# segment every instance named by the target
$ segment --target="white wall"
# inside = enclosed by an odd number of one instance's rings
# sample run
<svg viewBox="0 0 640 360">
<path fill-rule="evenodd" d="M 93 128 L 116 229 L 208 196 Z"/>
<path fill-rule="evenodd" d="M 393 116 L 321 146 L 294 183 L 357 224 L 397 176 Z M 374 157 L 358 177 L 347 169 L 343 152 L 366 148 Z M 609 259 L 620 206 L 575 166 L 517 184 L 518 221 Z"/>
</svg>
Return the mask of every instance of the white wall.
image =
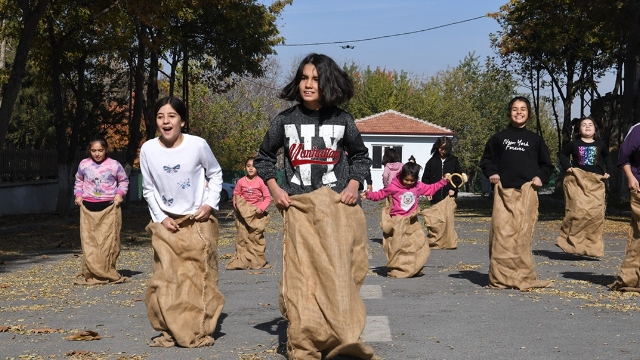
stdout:
<svg viewBox="0 0 640 360">
<path fill-rule="evenodd" d="M 417 163 L 424 167 L 426 163 L 431 157 L 431 150 L 433 145 L 439 136 L 434 135 L 430 136 L 426 135 L 422 136 L 390 135 L 374 135 L 362 134 L 363 140 L 369 151 L 369 156 L 372 157 L 374 145 L 387 145 L 402 146 L 402 162 L 406 163 L 411 155 L 415 157 Z M 382 188 L 382 180 L 383 168 L 377 169 L 372 168 L 371 172 L 374 191 Z M 422 177 L 422 171 L 419 176 Z"/>
</svg>

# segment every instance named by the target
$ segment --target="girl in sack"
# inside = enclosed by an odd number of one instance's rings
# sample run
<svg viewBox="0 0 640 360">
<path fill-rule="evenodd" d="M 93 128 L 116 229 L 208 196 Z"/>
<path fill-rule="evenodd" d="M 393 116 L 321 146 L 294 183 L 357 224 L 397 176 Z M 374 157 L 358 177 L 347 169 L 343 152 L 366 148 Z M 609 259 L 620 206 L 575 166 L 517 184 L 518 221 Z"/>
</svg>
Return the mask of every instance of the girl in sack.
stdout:
<svg viewBox="0 0 640 360">
<path fill-rule="evenodd" d="M 217 251 L 218 237 L 218 222 L 213 213 L 218 207 L 222 181 L 222 170 L 211 149 L 205 140 L 199 137 L 182 133 L 187 113 L 185 102 L 175 97 L 164 97 L 155 104 L 156 123 L 159 136 L 144 143 L 141 149 L 140 164 L 143 176 L 143 194 L 149 206 L 151 221 L 145 229 L 150 233 L 154 252 L 153 273 L 146 292 L 145 302 L 149 319 L 153 328 L 162 332 L 160 336 L 154 338 L 151 346 L 168 346 L 197 347 L 214 345 L 213 333 L 224 304 L 224 298 L 218 289 Z"/>
<path fill-rule="evenodd" d="M 418 180 L 420 170 L 420 166 L 412 161 L 404 164 L 401 170 L 388 186 L 378 191 L 368 191 L 361 194 L 361 198 L 376 201 L 385 200 L 387 196 L 391 198 L 391 205 L 383 210 L 381 226 L 383 230 L 383 246 L 387 260 L 388 276 L 404 278 L 419 275 L 430 254 L 428 243 L 420 222 L 417 217 L 418 200 L 419 196 L 431 196 L 447 184 L 447 179 L 443 178 L 435 184 L 425 184 Z"/>
<path fill-rule="evenodd" d="M 600 258 L 604 256 L 604 247 L 603 236 L 605 212 L 605 199 L 606 191 L 604 180 L 608 179 L 612 167 L 611 158 L 608 147 L 600 138 L 598 130 L 602 128 L 602 124 L 590 117 L 585 117 L 574 122 L 574 140 L 565 145 L 559 153 L 560 164 L 565 172 L 565 176 L 563 184 L 565 197 L 565 214 L 556 243 L 566 253 Z"/>
<path fill-rule="evenodd" d="M 129 181 L 123 168 L 119 162 L 108 157 L 108 143 L 102 136 L 97 136 L 88 143 L 87 152 L 91 155 L 80 162 L 75 178 L 74 192 L 76 205 L 80 206 L 80 232 L 83 251 L 82 262 L 82 273 L 76 276 L 75 284 L 121 283 L 129 279 L 120 275 L 115 269 L 116 261 L 120 252 L 120 234 L 122 222 L 121 205 L 128 189 Z"/>
<path fill-rule="evenodd" d="M 253 269 L 270 268 L 265 257 L 265 251 L 266 243 L 264 235 L 264 231 L 269 219 L 266 209 L 271 201 L 271 196 L 267 187 L 261 178 L 257 176 L 257 172 L 253 164 L 255 157 L 250 157 L 245 162 L 245 170 L 247 175 L 237 181 L 233 196 L 233 204 L 235 209 L 237 234 L 236 236 L 235 253 L 230 262 L 226 265 L 226 269 Z"/>
</svg>

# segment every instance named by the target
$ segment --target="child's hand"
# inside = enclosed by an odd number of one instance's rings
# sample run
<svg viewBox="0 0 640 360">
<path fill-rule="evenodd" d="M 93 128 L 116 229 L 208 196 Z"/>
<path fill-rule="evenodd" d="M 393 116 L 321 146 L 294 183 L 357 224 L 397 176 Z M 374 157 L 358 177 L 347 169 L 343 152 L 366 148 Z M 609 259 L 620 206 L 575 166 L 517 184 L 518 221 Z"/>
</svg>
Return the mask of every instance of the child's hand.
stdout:
<svg viewBox="0 0 640 360">
<path fill-rule="evenodd" d="M 573 168 L 572 167 L 568 167 L 570 168 L 567 168 L 566 173 L 572 173 L 573 172 Z"/>
<path fill-rule="evenodd" d="M 203 205 L 199 207 L 195 214 L 193 216 L 194 220 L 199 221 L 206 221 L 209 217 L 211 215 L 212 209 L 209 205 L 205 204 L 203 204 Z"/>
<path fill-rule="evenodd" d="M 290 206 L 291 202 L 287 192 L 278 186 L 277 189 L 271 190 L 272 197 L 277 208 L 282 209 L 286 209 Z"/>
<path fill-rule="evenodd" d="M 116 194 L 113 200 L 113 204 L 114 203 L 116 207 L 119 207 L 122 202 L 123 202 L 123 198 L 120 194 Z"/>
<path fill-rule="evenodd" d="M 367 187 L 367 191 L 373 191 L 372 185 L 370 184 L 368 184 Z"/>
<path fill-rule="evenodd" d="M 541 187 L 542 185 L 541 179 L 537 176 L 532 179 L 532 187 L 536 189 Z"/>
<path fill-rule="evenodd" d="M 640 186 L 637 179 L 636 179 L 634 175 L 633 177 L 628 177 L 628 187 L 630 191 L 631 192 L 635 192 L 637 193 L 640 187 Z"/>
<path fill-rule="evenodd" d="M 82 204 L 82 198 L 81 196 L 77 196 L 76 198 L 75 196 L 75 203 L 77 206 L 81 206 Z"/>
<path fill-rule="evenodd" d="M 171 232 L 175 232 L 178 231 L 179 227 L 175 220 L 170 217 L 166 217 L 162 222 L 161 224 L 168 230 Z"/>
<path fill-rule="evenodd" d="M 355 180 L 350 180 L 350 181 L 346 188 L 342 191 L 341 196 L 341 202 L 347 205 L 352 205 L 357 203 L 358 197 L 358 192 L 359 182 Z"/>
<path fill-rule="evenodd" d="M 363 191 L 360 195 L 361 200 L 365 200 L 366 198 L 366 193 L 367 191 L 364 192 Z"/>
<path fill-rule="evenodd" d="M 493 184 L 497 184 L 500 180 L 500 176 L 498 174 L 494 174 L 489 177 L 490 182 Z"/>
<path fill-rule="evenodd" d="M 606 179 L 610 178 L 610 174 L 606 173 L 603 175 L 604 179 Z"/>
<path fill-rule="evenodd" d="M 263 210 L 259 208 L 257 208 L 256 213 L 257 214 L 262 214 L 263 212 Z"/>
<path fill-rule="evenodd" d="M 452 197 L 455 195 L 455 191 L 453 190 L 449 190 L 448 194 L 451 198 Z"/>
</svg>

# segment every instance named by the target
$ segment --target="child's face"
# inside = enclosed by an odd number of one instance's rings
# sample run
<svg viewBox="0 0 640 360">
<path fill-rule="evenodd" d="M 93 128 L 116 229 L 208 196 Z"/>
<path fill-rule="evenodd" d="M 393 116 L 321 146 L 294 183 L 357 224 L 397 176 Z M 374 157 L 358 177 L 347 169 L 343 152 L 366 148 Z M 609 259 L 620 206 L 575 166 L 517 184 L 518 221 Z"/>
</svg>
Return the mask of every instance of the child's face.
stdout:
<svg viewBox="0 0 640 360">
<path fill-rule="evenodd" d="M 586 138 L 593 138 L 595 134 L 595 126 L 592 120 L 588 119 L 586 119 L 581 121 L 579 130 L 581 137 Z"/>
<path fill-rule="evenodd" d="M 522 101 L 515 101 L 511 108 L 511 123 L 513 127 L 519 128 L 523 128 L 526 124 L 528 117 L 528 109 L 526 103 Z"/>
<path fill-rule="evenodd" d="M 448 154 L 447 151 L 446 147 L 444 145 L 438 148 L 438 150 L 439 156 L 444 159 Z"/>
<path fill-rule="evenodd" d="M 96 142 L 91 143 L 90 149 L 90 153 L 92 158 L 96 163 L 100 163 L 101 162 L 105 159 L 106 155 L 106 150 L 103 146 L 99 141 L 94 141 Z"/>
<path fill-rule="evenodd" d="M 416 183 L 416 179 L 413 176 L 409 175 L 405 175 L 402 179 L 401 181 L 404 186 L 408 188 L 409 188 L 413 187 Z"/>
<path fill-rule="evenodd" d="M 248 160 L 245 166 L 246 174 L 247 172 L 248 177 L 253 177 L 257 175 L 257 172 L 254 166 L 253 165 L 253 160 Z"/>
<path fill-rule="evenodd" d="M 159 109 L 156 115 L 156 123 L 160 136 L 161 141 L 166 144 L 172 145 L 180 138 L 181 130 L 184 125 L 184 122 L 180 116 L 170 104 L 166 104 Z"/>
<path fill-rule="evenodd" d="M 315 66 L 309 63 L 303 66 L 303 73 L 299 85 L 300 96 L 305 107 L 311 110 L 316 110 L 321 108 L 321 94 L 318 83 L 318 74 Z"/>
</svg>

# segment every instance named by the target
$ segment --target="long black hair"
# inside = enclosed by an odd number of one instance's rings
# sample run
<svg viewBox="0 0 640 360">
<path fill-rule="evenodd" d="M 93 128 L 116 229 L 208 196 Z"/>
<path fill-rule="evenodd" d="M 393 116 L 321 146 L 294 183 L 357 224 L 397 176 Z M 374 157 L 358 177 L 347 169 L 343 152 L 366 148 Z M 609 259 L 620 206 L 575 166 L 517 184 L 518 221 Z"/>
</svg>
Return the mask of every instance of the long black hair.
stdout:
<svg viewBox="0 0 640 360">
<path fill-rule="evenodd" d="M 323 107 L 337 106 L 347 101 L 353 97 L 354 93 L 353 84 L 347 73 L 338 66 L 333 59 L 325 55 L 313 53 L 306 56 L 301 62 L 294 77 L 282 90 L 279 97 L 286 100 L 302 102 L 299 89 L 299 85 L 303 75 L 304 65 L 311 64 L 315 66 L 318 76 L 318 83 L 320 95 L 320 102 Z"/>
<path fill-rule="evenodd" d="M 432 155 L 436 153 L 440 148 L 444 147 L 446 154 L 447 155 L 451 154 L 453 145 L 451 139 L 447 138 L 449 137 L 442 137 L 438 138 L 432 147 L 431 152 Z"/>
</svg>

